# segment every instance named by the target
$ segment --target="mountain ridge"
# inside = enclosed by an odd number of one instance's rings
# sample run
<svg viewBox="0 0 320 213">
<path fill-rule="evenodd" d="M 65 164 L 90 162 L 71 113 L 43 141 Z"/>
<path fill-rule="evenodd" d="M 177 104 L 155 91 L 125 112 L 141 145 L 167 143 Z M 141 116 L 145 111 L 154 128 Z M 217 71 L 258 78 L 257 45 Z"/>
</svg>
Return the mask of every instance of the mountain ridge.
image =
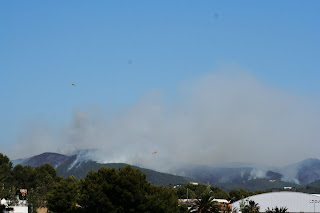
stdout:
<svg viewBox="0 0 320 213">
<path fill-rule="evenodd" d="M 30 166 L 35 167 L 40 166 L 43 164 L 48 163 L 56 168 L 58 174 L 64 177 L 73 176 L 78 179 L 82 179 L 86 176 L 89 171 L 97 171 L 100 167 L 113 168 L 118 169 L 129 165 L 125 163 L 99 163 L 95 161 L 85 158 L 80 160 L 78 159 L 79 155 L 75 154 L 70 156 L 56 153 L 46 152 L 29 158 L 13 160 L 13 165 L 21 164 L 23 166 Z M 194 180 L 193 179 L 171 174 L 159 172 L 152 170 L 131 165 L 135 169 L 140 169 L 141 173 L 146 174 L 148 181 L 155 185 L 165 185 L 163 186 L 171 185 L 186 184 Z"/>
<path fill-rule="evenodd" d="M 170 173 L 164 173 L 149 169 L 144 168 L 139 166 L 131 165 L 133 167 L 141 170 L 141 172 L 146 174 L 149 181 L 156 185 L 171 185 L 187 183 L 189 181 L 195 181 L 201 183 L 207 183 L 219 185 L 232 184 L 237 187 L 245 187 L 250 188 L 249 184 L 257 184 L 252 180 L 261 179 L 261 184 L 268 188 L 273 186 L 292 185 L 306 185 L 310 183 L 316 183 L 320 178 L 320 160 L 315 158 L 309 158 L 302 161 L 282 167 L 276 168 L 272 168 L 272 170 L 249 167 L 238 167 L 231 168 L 217 167 L 202 165 L 188 165 L 177 169 Z M 13 165 L 20 164 L 24 166 L 28 165 L 34 167 L 39 166 L 45 163 L 49 163 L 56 168 L 57 173 L 65 177 L 72 175 L 80 179 L 85 177 L 88 171 L 96 171 L 101 167 L 115 168 L 117 169 L 130 164 L 122 163 L 99 163 L 92 158 L 97 152 L 97 150 L 80 150 L 69 155 L 65 155 L 51 152 L 46 152 L 29 158 L 13 160 Z M 263 182 L 264 179 L 269 182 Z"/>
</svg>

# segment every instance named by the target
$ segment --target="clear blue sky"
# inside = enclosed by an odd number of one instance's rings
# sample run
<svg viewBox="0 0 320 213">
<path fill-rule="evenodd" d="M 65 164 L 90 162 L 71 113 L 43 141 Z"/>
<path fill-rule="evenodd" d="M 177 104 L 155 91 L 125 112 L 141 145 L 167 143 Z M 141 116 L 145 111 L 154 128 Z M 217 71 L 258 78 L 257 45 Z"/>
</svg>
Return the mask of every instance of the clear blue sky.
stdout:
<svg viewBox="0 0 320 213">
<path fill-rule="evenodd" d="M 197 78 L 209 72 L 213 72 L 220 66 L 232 63 L 249 70 L 265 84 L 284 89 L 293 93 L 319 96 L 320 90 L 319 74 L 320 48 L 320 1 L 274 1 L 216 1 L 212 0 L 194 1 L 179 0 L 175 1 L 82 1 L 78 0 L 62 1 L 0 1 L 0 146 L 7 147 L 17 139 L 24 126 L 36 119 L 43 118 L 55 125 L 66 123 L 71 117 L 73 108 L 84 107 L 88 104 L 99 104 L 106 110 L 133 104 L 144 93 L 153 89 L 161 89 L 174 100 L 176 88 L 181 81 Z M 76 88 L 70 85 L 76 83 Z"/>
</svg>

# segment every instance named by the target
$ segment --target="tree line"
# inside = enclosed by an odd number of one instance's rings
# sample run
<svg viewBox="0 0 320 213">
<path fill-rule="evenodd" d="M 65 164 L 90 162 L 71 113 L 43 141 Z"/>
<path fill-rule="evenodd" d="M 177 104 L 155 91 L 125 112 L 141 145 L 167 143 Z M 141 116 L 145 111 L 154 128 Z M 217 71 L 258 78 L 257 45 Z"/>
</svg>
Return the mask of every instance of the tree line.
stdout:
<svg viewBox="0 0 320 213">
<path fill-rule="evenodd" d="M 190 183 L 182 186 L 155 186 L 148 181 L 145 174 L 142 174 L 140 170 L 128 166 L 118 169 L 101 167 L 97 172 L 90 171 L 85 178 L 79 180 L 72 176 L 64 178 L 57 173 L 54 167 L 49 164 L 44 164 L 38 167 L 24 166 L 19 164 L 13 167 L 12 163 L 8 157 L 0 153 L 0 199 L 4 198 L 9 201 L 9 204 L 14 205 L 17 201 L 17 195 L 21 200 L 26 200 L 30 213 L 34 213 L 38 207 L 47 207 L 50 212 L 82 213 L 89 212 L 108 212 L 112 213 L 133 212 L 146 212 L 155 213 L 172 212 L 176 213 L 183 212 L 187 212 L 187 206 L 179 205 L 178 199 L 197 199 L 203 202 L 209 189 L 211 198 L 219 198 L 234 201 L 256 194 L 266 192 L 266 191 L 249 192 L 243 189 L 239 190 L 232 190 L 228 192 L 217 187 L 201 184 L 195 185 Z M 27 195 L 21 193 L 20 189 L 27 189 Z"/>
</svg>

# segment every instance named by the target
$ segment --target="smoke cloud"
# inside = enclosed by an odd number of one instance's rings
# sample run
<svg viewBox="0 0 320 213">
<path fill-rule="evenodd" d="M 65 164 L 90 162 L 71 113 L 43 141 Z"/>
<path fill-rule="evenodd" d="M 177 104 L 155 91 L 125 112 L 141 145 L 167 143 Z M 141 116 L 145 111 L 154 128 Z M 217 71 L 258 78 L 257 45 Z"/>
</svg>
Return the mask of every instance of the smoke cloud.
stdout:
<svg viewBox="0 0 320 213">
<path fill-rule="evenodd" d="M 318 130 L 320 119 L 318 103 L 310 98 L 305 98 L 264 84 L 248 72 L 237 71 L 225 73 L 209 73 L 196 80 L 185 81 L 177 87 L 175 100 L 166 98 L 165 92 L 157 91 L 151 91 L 141 97 L 134 105 L 111 112 L 74 110 L 72 121 L 58 129 L 51 128 L 50 124 L 39 123 L 31 124 L 23 133 L 12 149 L 11 157 L 28 157 L 45 152 L 57 152 L 66 154 L 79 149 L 97 149 L 102 152 L 96 153 L 95 158 L 101 162 L 124 162 L 162 171 L 168 171 L 183 164 L 195 164 L 216 165 L 222 163 L 246 161 L 267 164 L 273 166 L 280 166 L 311 157 L 319 157 L 319 142 L 320 134 Z"/>
</svg>

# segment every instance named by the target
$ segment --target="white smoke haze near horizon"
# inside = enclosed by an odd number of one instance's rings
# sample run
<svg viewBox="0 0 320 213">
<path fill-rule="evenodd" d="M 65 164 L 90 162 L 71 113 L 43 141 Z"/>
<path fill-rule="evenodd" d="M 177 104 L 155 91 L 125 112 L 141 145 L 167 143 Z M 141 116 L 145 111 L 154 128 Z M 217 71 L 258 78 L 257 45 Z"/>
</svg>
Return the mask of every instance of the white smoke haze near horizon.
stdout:
<svg viewBox="0 0 320 213">
<path fill-rule="evenodd" d="M 281 166 L 311 157 L 320 157 L 317 151 L 320 146 L 317 142 L 320 135 L 318 129 L 320 121 L 319 104 L 315 99 L 302 97 L 277 88 L 267 86 L 248 72 L 236 70 L 232 72 L 209 73 L 196 80 L 185 81 L 178 87 L 176 101 L 168 100 L 163 92 L 155 90 L 147 93 L 140 98 L 134 105 L 122 108 L 108 116 L 111 112 L 74 110 L 72 121 L 59 129 L 51 128 L 50 124 L 36 123 L 28 126 L 12 149 L 10 159 L 28 157 L 45 152 L 55 152 L 66 154 L 81 149 L 97 149 L 101 151 L 95 158 L 101 162 L 119 162 L 128 163 L 162 171 L 167 171 L 185 164 L 195 164 L 216 165 L 230 162 L 251 162 L 264 164 L 272 166 Z"/>
</svg>

